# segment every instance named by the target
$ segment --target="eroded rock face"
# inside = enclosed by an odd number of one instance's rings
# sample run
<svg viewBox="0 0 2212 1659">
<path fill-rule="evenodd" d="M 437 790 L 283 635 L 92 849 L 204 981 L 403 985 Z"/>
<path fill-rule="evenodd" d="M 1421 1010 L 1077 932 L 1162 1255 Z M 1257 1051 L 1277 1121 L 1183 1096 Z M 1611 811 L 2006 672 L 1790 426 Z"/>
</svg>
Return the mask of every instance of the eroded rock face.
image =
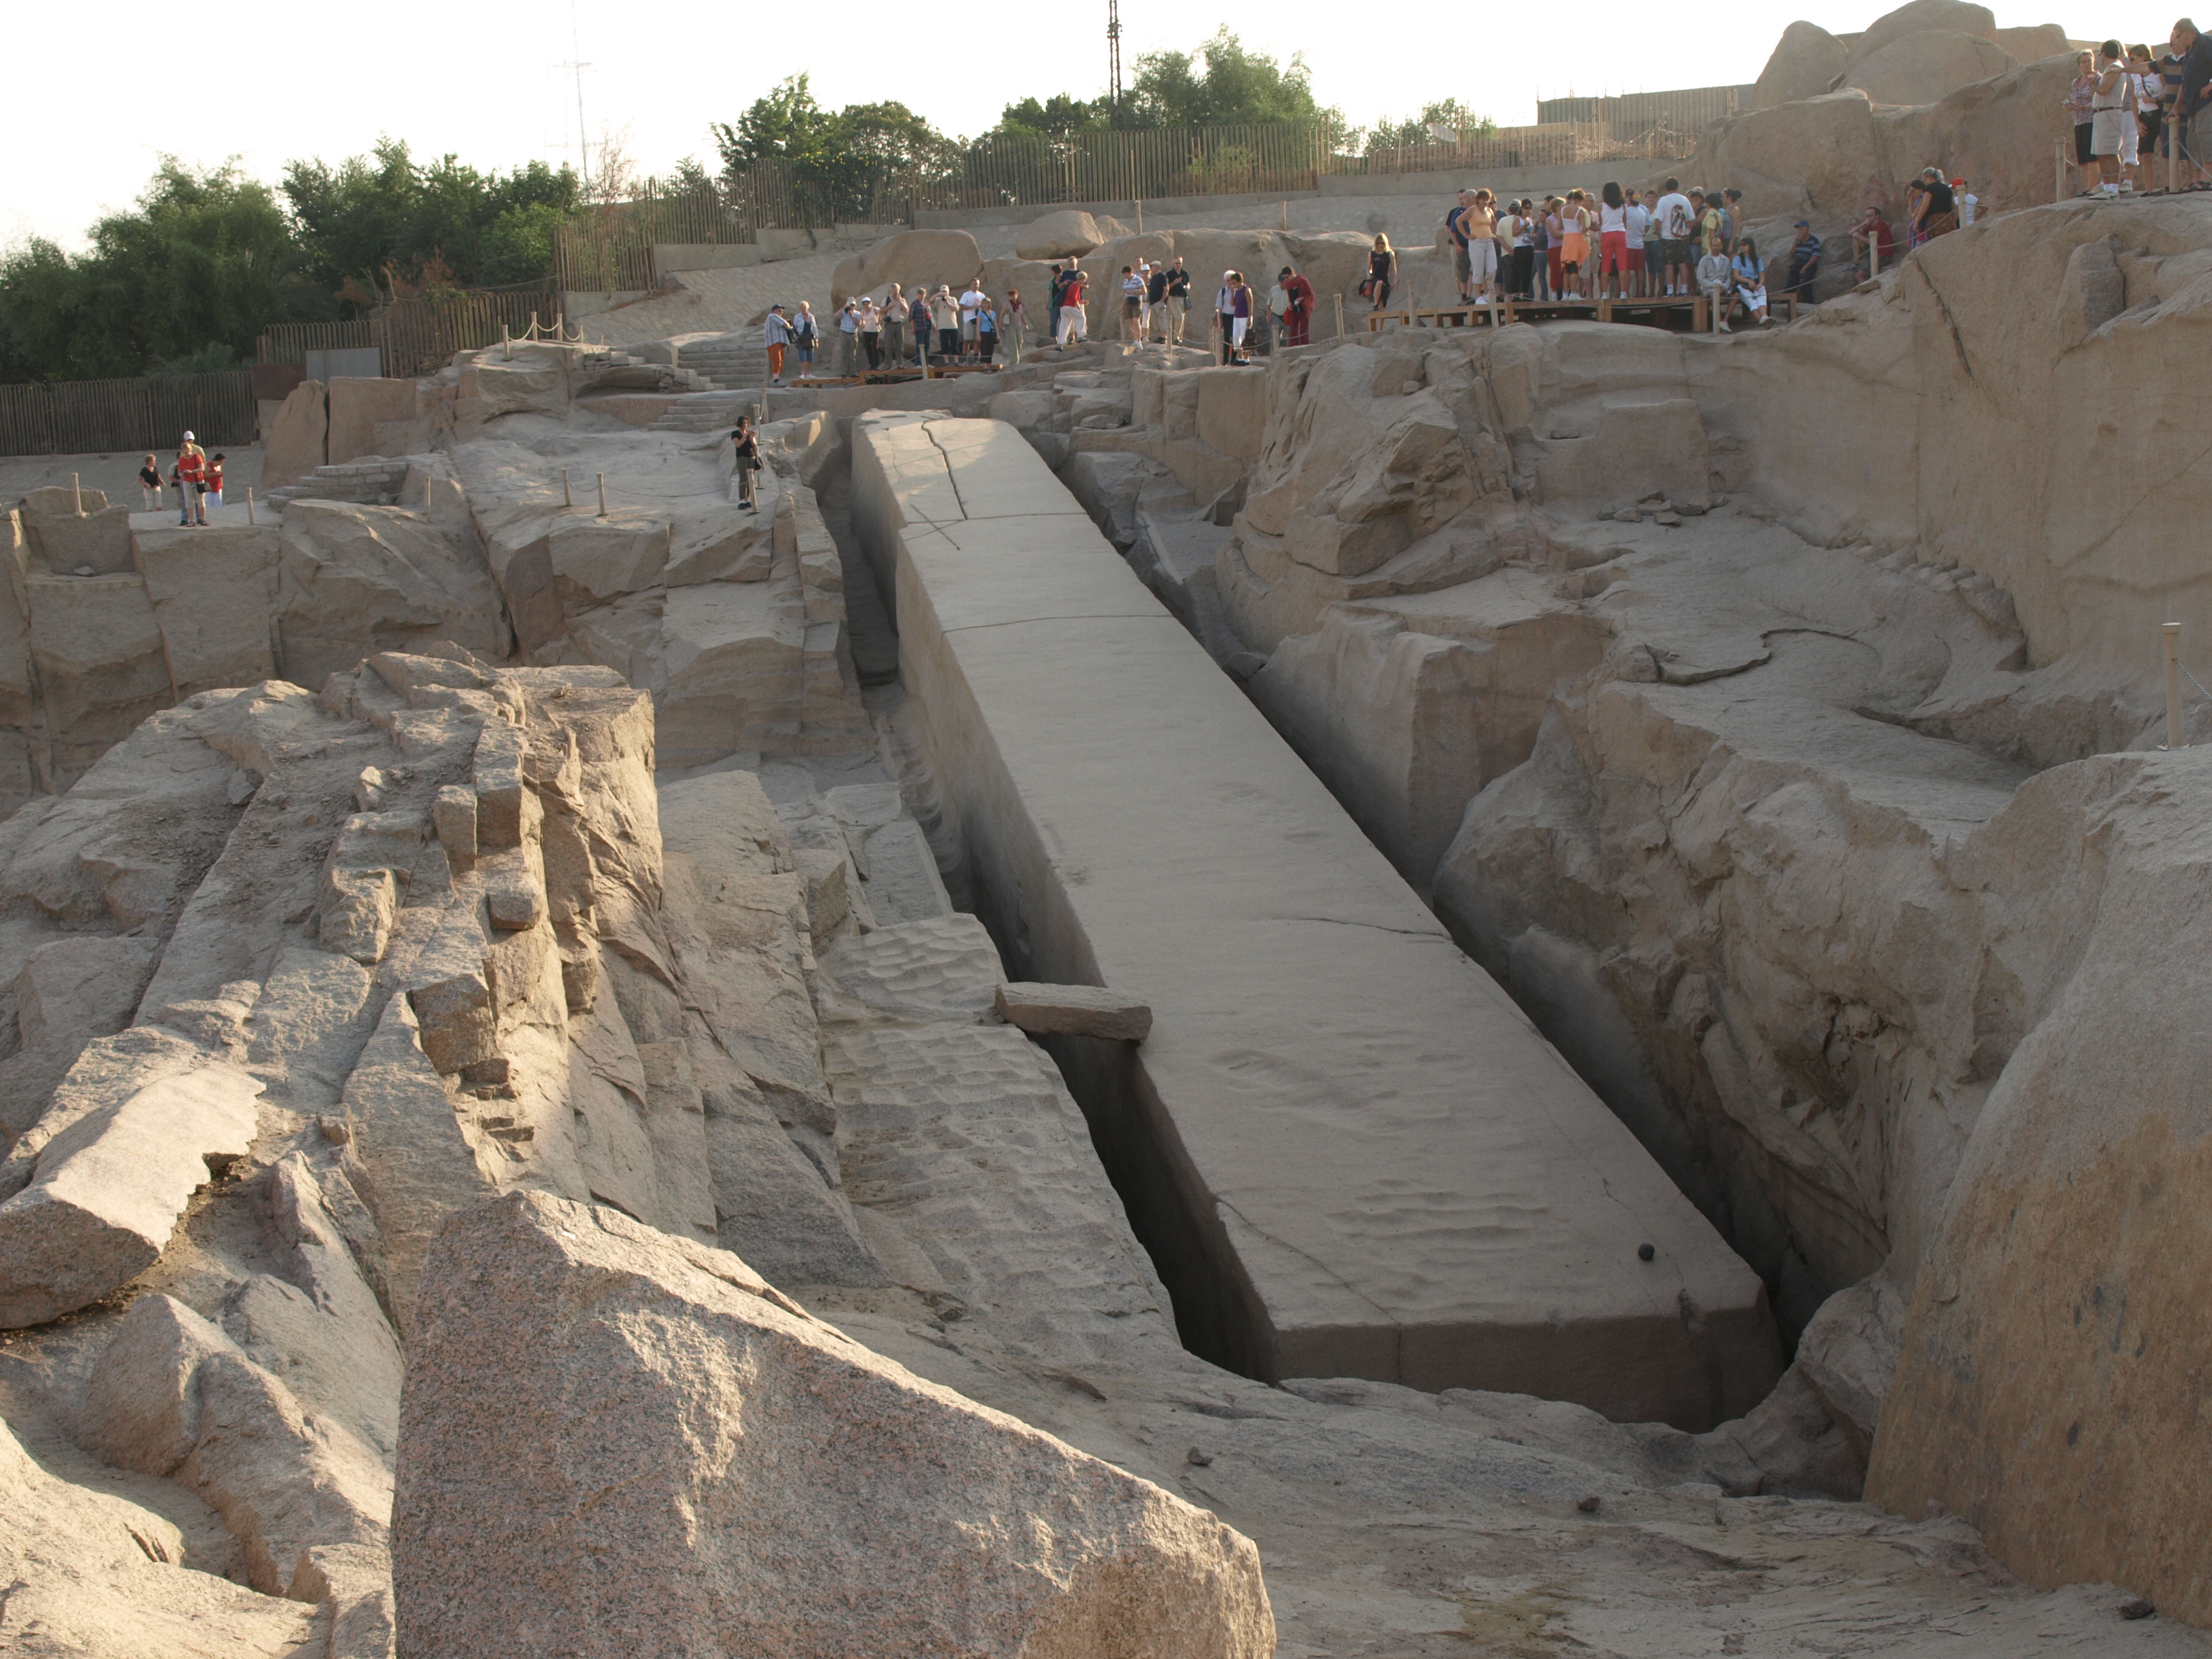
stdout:
<svg viewBox="0 0 2212 1659">
<path fill-rule="evenodd" d="M 1274 1650 L 1275 1629 L 1251 1542 L 1169 1493 L 915 1376 L 808 1316 L 732 1255 L 672 1239 L 606 1211 L 520 1194 L 454 1218 L 433 1256 L 410 1364 L 395 1511 L 394 1573 L 404 1652 L 429 1656 L 516 1641 L 550 1655 L 705 1650 L 1079 1656 L 1122 1648 L 1188 1659 L 1259 1659 Z M 622 1423 L 619 1437 L 587 1435 L 587 1424 Z"/>
</svg>

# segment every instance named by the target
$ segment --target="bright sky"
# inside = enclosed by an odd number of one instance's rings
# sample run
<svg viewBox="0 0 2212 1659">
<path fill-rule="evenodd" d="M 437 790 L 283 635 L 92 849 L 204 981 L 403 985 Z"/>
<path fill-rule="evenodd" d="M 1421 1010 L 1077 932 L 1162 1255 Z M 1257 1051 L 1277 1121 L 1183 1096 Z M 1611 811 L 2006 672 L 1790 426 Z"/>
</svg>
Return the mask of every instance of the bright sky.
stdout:
<svg viewBox="0 0 2212 1659">
<path fill-rule="evenodd" d="M 872 8 L 858 47 L 820 7 L 643 6 L 579 0 L 573 40 L 568 8 L 459 0 L 385 16 L 286 0 L 233 0 L 207 21 L 214 33 L 184 46 L 175 8 L 127 0 L 99 14 L 102 48 L 87 60 L 88 15 L 68 6 L 25 6 L 9 29 L 11 57 L 20 66 L 97 62 L 90 76 L 21 72 L 0 102 L 0 129 L 14 161 L 0 185 L 0 246 L 41 234 L 75 248 L 98 213 L 131 203 L 163 150 L 204 166 L 238 155 L 249 172 L 274 182 L 290 157 L 359 154 L 383 133 L 404 137 L 419 155 L 452 151 L 478 167 L 577 159 L 579 58 L 585 128 L 595 155 L 605 131 L 620 136 L 641 171 L 657 171 L 689 155 L 713 162 L 709 122 L 731 120 L 784 75 L 805 69 L 824 106 L 896 98 L 955 134 L 983 131 L 1019 95 L 1095 94 L 1106 82 L 1105 0 L 988 9 L 977 51 L 963 51 L 945 30 L 888 51 L 881 8 Z M 1486 40 L 1450 45 L 1454 14 L 1413 4 L 1357 15 L 1309 0 L 1236 15 L 1245 45 L 1283 57 L 1304 50 L 1319 99 L 1362 125 L 1455 94 L 1507 125 L 1532 121 L 1537 97 L 1753 82 L 1790 13 L 1770 13 L 1771 31 L 1734 15 L 1727 27 L 1695 27 L 1696 13 L 1617 0 L 1582 0 L 1563 48 L 1537 44 L 1529 21 L 1498 21 Z M 1194 48 L 1224 15 L 1207 9 L 1121 0 L 1125 81 L 1145 51 Z M 2161 42 L 2176 14 L 2124 0 L 2097 25 Z M 1885 8 L 1876 0 L 1813 0 L 1812 20 L 1841 33 L 1862 28 Z M 2060 20 L 2002 9 L 2000 26 Z"/>
</svg>

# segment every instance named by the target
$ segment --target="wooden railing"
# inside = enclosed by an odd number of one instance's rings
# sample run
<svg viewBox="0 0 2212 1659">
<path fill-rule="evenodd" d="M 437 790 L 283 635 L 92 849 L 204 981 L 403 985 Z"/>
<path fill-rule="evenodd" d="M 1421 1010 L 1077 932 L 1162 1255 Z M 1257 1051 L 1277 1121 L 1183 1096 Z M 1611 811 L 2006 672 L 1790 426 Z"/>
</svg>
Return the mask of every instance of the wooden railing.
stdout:
<svg viewBox="0 0 2212 1659">
<path fill-rule="evenodd" d="M 302 363 L 310 350 L 377 349 L 383 376 L 406 378 L 437 372 L 459 351 L 480 349 L 500 340 L 502 328 L 517 336 L 526 333 L 533 316 L 549 325 L 558 307 L 557 296 L 550 290 L 465 290 L 393 301 L 359 319 L 341 321 L 273 325 L 258 337 L 258 361 L 270 363 Z"/>
</svg>

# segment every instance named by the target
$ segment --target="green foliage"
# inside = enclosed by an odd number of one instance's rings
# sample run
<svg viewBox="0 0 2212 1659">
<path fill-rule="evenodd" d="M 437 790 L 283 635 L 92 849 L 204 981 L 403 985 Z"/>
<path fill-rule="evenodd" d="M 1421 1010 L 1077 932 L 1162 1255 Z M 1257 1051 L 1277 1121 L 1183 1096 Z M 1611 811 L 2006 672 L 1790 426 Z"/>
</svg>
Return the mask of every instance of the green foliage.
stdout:
<svg viewBox="0 0 2212 1659">
<path fill-rule="evenodd" d="M 1425 105 L 1418 118 L 1399 121 L 1384 119 L 1365 131 L 1356 148 L 1370 156 L 1402 149 L 1412 149 L 1435 145 L 1441 142 L 1431 129 L 1448 129 L 1468 139 L 1494 135 L 1498 125 L 1492 118 L 1479 115 L 1454 98 Z"/>
<path fill-rule="evenodd" d="M 1312 95 L 1310 69 L 1302 53 L 1294 53 L 1285 66 L 1269 55 L 1248 49 L 1225 25 L 1193 54 L 1170 51 L 1149 53 L 1139 58 L 1135 78 L 1121 125 L 1195 126 L 1273 124 L 1314 121 L 1334 113 L 1318 106 Z"/>
<path fill-rule="evenodd" d="M 803 204 L 817 222 L 863 220 L 874 209 L 878 188 L 887 180 L 950 167 L 959 148 L 905 106 L 895 101 L 853 105 L 834 112 L 821 109 L 811 93 L 806 75 L 791 76 L 751 106 L 734 125 L 716 123 L 711 129 L 727 177 L 768 160 L 787 163 Z"/>
<path fill-rule="evenodd" d="M 386 139 L 377 143 L 371 156 L 349 158 L 334 167 L 319 159 L 289 163 L 283 182 L 310 277 L 327 291 L 359 306 L 426 288 L 524 282 L 546 274 L 551 263 L 551 226 L 580 205 L 580 184 L 572 168 L 533 161 L 508 173 L 480 173 L 448 155 L 426 165 L 415 162 L 404 141 Z"/>
<path fill-rule="evenodd" d="M 149 364 L 192 359 L 220 348 L 237 358 L 250 357 L 259 329 L 313 302 L 285 216 L 270 188 L 241 174 L 234 161 L 200 173 L 166 156 L 133 210 L 106 216 L 92 227 L 89 252 L 74 257 L 43 238 L 21 245 L 0 259 L 0 379 L 118 378 L 138 374 Z"/>
<path fill-rule="evenodd" d="M 1088 102 L 1059 93 L 1041 104 L 1034 96 L 1005 106 L 996 133 L 1003 134 L 1017 131 L 1062 139 L 1073 132 L 1103 130 L 1110 125 L 1111 106 L 1104 98 Z"/>
</svg>

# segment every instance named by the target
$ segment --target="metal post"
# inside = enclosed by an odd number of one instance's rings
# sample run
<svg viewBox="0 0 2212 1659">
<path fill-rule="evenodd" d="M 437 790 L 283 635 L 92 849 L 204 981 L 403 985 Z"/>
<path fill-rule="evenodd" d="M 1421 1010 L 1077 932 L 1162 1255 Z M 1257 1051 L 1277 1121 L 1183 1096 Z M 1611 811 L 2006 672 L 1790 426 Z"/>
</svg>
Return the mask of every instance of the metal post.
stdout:
<svg viewBox="0 0 2212 1659">
<path fill-rule="evenodd" d="M 1344 301 L 1341 293 L 1333 295 L 1336 327 L 1336 337 L 1340 339 L 1346 336 Z"/>
<path fill-rule="evenodd" d="M 2184 746 L 2180 673 L 2177 653 L 2181 625 L 2178 621 L 2161 623 L 2166 714 L 2166 749 L 2178 750 Z"/>
<path fill-rule="evenodd" d="M 252 488 L 249 486 L 246 490 L 246 502 L 249 526 L 257 524 L 254 492 Z"/>
<path fill-rule="evenodd" d="M 503 360 L 511 360 L 512 353 L 511 348 L 512 343 L 510 331 L 507 323 L 501 322 L 501 337 Z"/>
<path fill-rule="evenodd" d="M 72 488 L 76 515 L 81 518 L 84 516 L 84 510 L 82 506 L 80 475 L 76 472 L 72 472 Z"/>
<path fill-rule="evenodd" d="M 607 516 L 607 509 L 604 472 L 600 472 L 597 474 L 599 499 L 599 516 L 603 518 Z"/>
<path fill-rule="evenodd" d="M 571 489 L 569 470 L 564 467 L 562 471 L 564 510 L 573 510 L 573 496 Z"/>
</svg>

